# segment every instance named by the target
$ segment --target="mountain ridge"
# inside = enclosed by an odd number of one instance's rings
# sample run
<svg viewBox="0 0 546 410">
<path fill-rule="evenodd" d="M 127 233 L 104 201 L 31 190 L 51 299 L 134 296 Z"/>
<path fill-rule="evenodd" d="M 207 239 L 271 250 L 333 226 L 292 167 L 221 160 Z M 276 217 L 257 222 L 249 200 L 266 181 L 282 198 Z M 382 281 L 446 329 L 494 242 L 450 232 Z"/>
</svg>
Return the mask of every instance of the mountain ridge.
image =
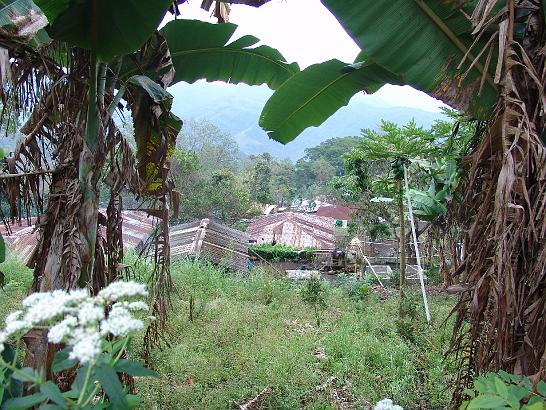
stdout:
<svg viewBox="0 0 546 410">
<path fill-rule="evenodd" d="M 361 94 L 353 97 L 347 106 L 343 107 L 320 126 L 308 128 L 294 140 L 287 144 L 283 145 L 269 138 L 265 132 L 258 125 L 260 113 L 267 100 L 272 93 L 266 86 L 254 86 L 208 83 L 200 81 L 193 84 L 181 83 L 169 89 L 173 97 L 173 112 L 183 119 L 207 120 L 232 135 L 239 145 L 242 152 L 248 155 L 255 155 L 266 151 L 278 159 L 287 158 L 294 161 L 304 156 L 304 148 L 313 147 L 330 138 L 359 135 L 361 130 L 367 128 L 377 129 L 382 119 L 402 125 L 413 119 L 420 125 L 428 128 L 437 120 L 445 118 L 441 112 L 436 113 L 419 109 L 392 105 L 378 96 Z"/>
</svg>

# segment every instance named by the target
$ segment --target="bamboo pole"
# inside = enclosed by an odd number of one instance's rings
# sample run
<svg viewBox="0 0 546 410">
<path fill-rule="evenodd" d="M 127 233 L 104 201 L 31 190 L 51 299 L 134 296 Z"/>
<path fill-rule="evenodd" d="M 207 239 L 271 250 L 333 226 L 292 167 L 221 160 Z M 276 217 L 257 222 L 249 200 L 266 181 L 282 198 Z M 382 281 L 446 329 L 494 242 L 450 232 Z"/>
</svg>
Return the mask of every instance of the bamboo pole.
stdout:
<svg viewBox="0 0 546 410">
<path fill-rule="evenodd" d="M 409 217 L 412 231 L 412 235 L 415 248 L 418 270 L 418 275 L 420 280 L 421 288 L 427 321 L 431 325 L 431 317 L 428 304 L 424 282 L 423 274 L 423 270 L 421 264 L 419 249 L 418 245 L 414 219 L 413 214 L 411 200 L 409 190 L 409 185 L 407 173 L 407 169 L 405 164 L 403 164 L 404 170 L 404 176 Z"/>
<path fill-rule="evenodd" d="M 385 287 L 381 281 L 375 270 L 367 257 L 363 254 L 362 256 L 369 266 L 372 272 L 375 276 L 379 283 L 384 289 Z"/>
</svg>

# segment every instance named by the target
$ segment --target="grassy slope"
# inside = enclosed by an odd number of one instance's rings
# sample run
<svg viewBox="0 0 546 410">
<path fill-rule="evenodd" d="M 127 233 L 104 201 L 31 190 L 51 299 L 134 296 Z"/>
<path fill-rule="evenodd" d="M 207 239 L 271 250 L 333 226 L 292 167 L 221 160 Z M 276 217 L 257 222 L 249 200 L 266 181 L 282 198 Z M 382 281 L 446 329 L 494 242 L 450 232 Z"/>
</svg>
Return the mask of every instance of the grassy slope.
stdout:
<svg viewBox="0 0 546 410">
<path fill-rule="evenodd" d="M 262 408 L 287 409 L 301 408 L 316 409 L 336 408 L 332 394 L 336 386 L 338 395 L 351 396 L 357 408 L 387 396 L 407 408 L 446 408 L 449 400 L 448 375 L 443 369 L 441 352 L 445 347 L 450 331 L 439 326 L 454 303 L 453 299 L 441 296 L 431 299 L 431 310 L 436 323 L 433 330 L 424 325 L 413 333 L 415 342 L 407 341 L 398 334 L 395 322 L 398 310 L 397 292 L 393 290 L 385 302 L 372 293 L 365 301 L 350 298 L 347 290 L 330 288 L 324 323 L 319 329 L 315 328 L 312 308 L 302 303 L 296 285 L 281 279 L 272 279 L 259 273 L 244 277 L 222 274 L 210 266 L 185 263 L 172 268 L 179 294 L 174 296 L 174 312 L 171 319 L 170 348 L 154 352 L 153 361 L 161 375 L 159 379 L 137 379 L 138 393 L 146 399 L 145 408 L 174 409 L 196 408 L 221 409 L 233 407 L 234 401 L 253 397 L 267 386 L 274 391 Z M 17 308 L 32 281 L 32 273 L 11 258 L 0 267 L 6 275 L 6 285 L 0 292 L 0 317 Z M 191 292 L 195 295 L 197 303 L 195 322 L 188 322 L 188 300 Z M 325 358 L 316 357 L 316 348 L 324 349 Z M 326 382 L 336 376 L 335 386 Z M 140 338 L 135 338 L 135 346 L 138 351 Z M 415 323 L 424 323 L 421 316 Z"/>
<path fill-rule="evenodd" d="M 175 313 L 171 321 L 171 347 L 153 354 L 153 363 L 161 375 L 159 379 L 139 380 L 137 384 L 140 395 L 145 396 L 147 408 L 176 409 L 194 408 L 221 409 L 233 407 L 234 401 L 253 397 L 267 386 L 274 391 L 262 408 L 287 409 L 301 408 L 318 409 L 335 408 L 331 383 L 321 390 L 316 388 L 335 376 L 338 395 L 351 396 L 357 407 L 388 397 L 407 408 L 426 408 L 441 409 L 447 407 L 449 395 L 441 354 L 450 335 L 450 330 L 439 326 L 454 303 L 452 299 L 440 295 L 431 300 L 431 310 L 436 323 L 433 330 L 422 324 L 413 334 L 415 341 L 411 342 L 399 336 L 395 322 L 398 310 L 397 292 L 393 290 L 387 301 L 382 301 L 373 293 L 364 301 L 350 298 L 346 290 L 330 288 L 323 326 L 317 329 L 306 324 L 315 324 L 312 309 L 301 302 L 297 285 L 258 274 L 245 278 L 223 275 L 211 267 L 186 263 L 173 268 L 173 275 L 180 294 L 174 298 Z M 192 289 L 196 291 L 199 313 L 193 323 L 188 321 L 188 299 Z M 316 349 L 324 349 L 325 358 L 316 357 Z M 423 318 L 419 317 L 416 323 L 423 323 Z"/>
</svg>

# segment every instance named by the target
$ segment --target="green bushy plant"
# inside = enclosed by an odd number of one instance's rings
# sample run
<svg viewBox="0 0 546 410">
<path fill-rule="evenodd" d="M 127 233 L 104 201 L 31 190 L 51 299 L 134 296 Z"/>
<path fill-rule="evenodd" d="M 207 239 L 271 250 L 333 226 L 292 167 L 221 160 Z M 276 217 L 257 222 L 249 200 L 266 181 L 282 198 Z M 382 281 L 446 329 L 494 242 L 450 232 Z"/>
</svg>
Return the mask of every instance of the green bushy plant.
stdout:
<svg viewBox="0 0 546 410">
<path fill-rule="evenodd" d="M 443 277 L 441 272 L 438 266 L 437 265 L 433 265 L 423 271 L 427 278 L 427 283 L 433 285 L 439 285 L 443 283 Z"/>
<path fill-rule="evenodd" d="M 315 251 L 313 248 L 299 248 L 282 244 L 273 245 L 264 243 L 265 244 L 251 244 L 249 248 L 251 252 L 268 261 L 279 262 L 285 261 L 304 262 L 308 262 L 313 259 Z"/>
<path fill-rule="evenodd" d="M 493 409 L 539 410 L 546 410 L 546 383 L 542 380 L 537 383 L 536 388 L 536 393 L 533 389 L 531 381 L 527 378 L 520 379 L 519 377 L 501 370 L 497 373 L 490 373 L 477 377 L 474 381 L 474 389 L 465 389 L 465 393 L 471 398 L 461 405 L 460 410 Z"/>
<path fill-rule="evenodd" d="M 416 343 L 417 339 L 417 333 L 419 324 L 418 315 L 418 304 L 414 297 L 413 297 L 405 292 L 401 295 L 399 307 L 399 315 L 395 322 L 397 333 L 404 339 L 412 343 Z"/>
<path fill-rule="evenodd" d="M 277 293 L 277 289 L 276 284 L 274 280 L 267 278 L 269 279 L 264 279 L 260 289 L 260 295 L 261 299 L 265 305 L 269 305 L 273 302 L 275 298 Z"/>
<path fill-rule="evenodd" d="M 322 283 L 321 279 L 316 276 L 312 276 L 304 282 L 305 283 L 301 289 L 301 295 L 303 302 L 313 307 L 316 320 L 317 327 L 320 327 L 322 311 L 327 307 L 326 298 L 327 289 L 324 283 Z"/>
<path fill-rule="evenodd" d="M 350 298 L 356 301 L 363 302 L 368 300 L 371 294 L 371 287 L 369 283 L 365 281 L 358 281 L 354 280 L 349 283 L 346 287 L 347 293 Z"/>
<path fill-rule="evenodd" d="M 400 285 L 400 270 L 398 269 L 393 269 L 390 273 L 388 279 L 388 286 L 393 287 L 391 288 L 399 289 Z"/>
<path fill-rule="evenodd" d="M 178 288 L 178 293 L 182 300 L 188 303 L 188 320 L 193 321 L 203 315 L 209 301 L 217 296 L 219 284 L 225 280 L 225 274 L 222 269 L 210 263 L 203 260 L 198 260 L 194 261 L 183 261 L 173 264 L 172 269 L 173 274 L 181 276 L 182 280 Z"/>
</svg>

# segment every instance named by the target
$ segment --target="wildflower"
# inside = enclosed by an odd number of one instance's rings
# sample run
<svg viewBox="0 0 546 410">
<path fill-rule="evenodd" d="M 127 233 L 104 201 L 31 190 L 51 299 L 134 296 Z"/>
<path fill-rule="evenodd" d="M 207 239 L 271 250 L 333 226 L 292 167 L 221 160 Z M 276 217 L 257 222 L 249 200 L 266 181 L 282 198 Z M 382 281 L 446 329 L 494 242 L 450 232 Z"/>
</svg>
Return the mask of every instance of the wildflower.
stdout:
<svg viewBox="0 0 546 410">
<path fill-rule="evenodd" d="M 128 297 L 137 296 L 147 296 L 148 294 L 145 288 L 144 284 L 133 282 L 125 282 L 119 281 L 111 284 L 99 292 L 98 296 L 106 301 L 110 301 L 114 302 L 120 299 Z"/>
<path fill-rule="evenodd" d="M 4 331 L 7 337 L 8 336 L 21 332 L 25 332 L 31 329 L 32 327 L 32 323 L 26 320 L 14 320 L 6 324 Z"/>
<path fill-rule="evenodd" d="M 143 327 L 143 321 L 136 319 L 134 319 L 128 309 L 121 304 L 117 303 L 112 306 L 112 308 L 110 312 L 108 318 L 101 323 L 101 334 L 105 335 L 109 333 L 115 336 L 125 337 L 131 332 L 139 330 Z"/>
<path fill-rule="evenodd" d="M 33 303 L 29 305 L 24 319 L 34 324 L 43 323 L 54 319 L 64 314 L 68 309 L 67 303 L 70 299 L 68 293 L 58 290 L 48 293 L 43 293 L 38 297 L 32 300 Z"/>
<path fill-rule="evenodd" d="M 99 321 L 104 318 L 104 307 L 97 305 L 91 301 L 87 301 L 82 303 L 78 311 L 78 320 L 81 325 L 85 325 L 89 323 L 94 323 Z"/>
<path fill-rule="evenodd" d="M 72 346 L 72 349 L 69 354 L 69 358 L 78 360 L 79 363 L 84 364 L 95 361 L 102 352 L 101 345 L 101 338 L 99 333 L 94 329 L 87 329 L 77 328 L 68 344 Z"/>
<path fill-rule="evenodd" d="M 23 307 L 24 307 L 28 308 L 42 303 L 42 301 L 49 297 L 49 293 L 32 293 L 32 294 L 25 298 L 22 303 Z"/>
<path fill-rule="evenodd" d="M 32 327 L 32 323 L 25 318 L 20 319 L 24 312 L 20 311 L 15 311 L 9 314 L 8 314 L 5 320 L 5 328 L 3 334 L 6 338 L 13 334 L 30 329 Z"/>
<path fill-rule="evenodd" d="M 374 408 L 374 410 L 403 410 L 402 406 L 396 405 L 395 405 L 391 399 L 385 398 L 378 402 Z"/>
<path fill-rule="evenodd" d="M 64 340 L 73 332 L 74 328 L 77 324 L 77 319 L 72 316 L 67 316 L 64 320 L 57 324 L 52 327 L 51 328 L 48 333 L 48 338 L 49 342 L 54 343 L 60 343 Z"/>
<path fill-rule="evenodd" d="M 15 311 L 9 314 L 8 315 L 5 320 L 6 324 L 8 324 L 19 319 L 23 312 L 21 311 Z"/>
<path fill-rule="evenodd" d="M 144 296 L 148 294 L 144 285 L 134 282 L 115 282 L 101 291 L 97 297 L 91 297 L 86 289 L 73 290 L 69 292 L 58 290 L 51 292 L 35 293 L 27 297 L 23 302 L 24 311 L 15 311 L 7 316 L 5 329 L 0 334 L 0 353 L 3 349 L 3 343 L 13 334 L 25 332 L 38 325 L 49 327 L 48 340 L 52 343 L 66 343 L 71 349 L 69 357 L 77 360 L 81 365 L 94 361 L 102 354 L 101 337 L 109 335 L 124 337 L 134 331 L 141 329 L 145 325 L 142 321 L 134 318 L 132 312 L 148 310 L 148 305 L 142 301 L 129 301 L 125 299 L 135 296 Z M 105 312 L 111 304 L 111 308 L 107 318 Z"/>
<path fill-rule="evenodd" d="M 143 311 L 148 310 L 149 306 L 144 302 L 140 301 L 129 302 L 123 301 L 125 302 L 117 302 L 116 305 L 125 307 L 127 310 L 132 311 Z"/>
</svg>

